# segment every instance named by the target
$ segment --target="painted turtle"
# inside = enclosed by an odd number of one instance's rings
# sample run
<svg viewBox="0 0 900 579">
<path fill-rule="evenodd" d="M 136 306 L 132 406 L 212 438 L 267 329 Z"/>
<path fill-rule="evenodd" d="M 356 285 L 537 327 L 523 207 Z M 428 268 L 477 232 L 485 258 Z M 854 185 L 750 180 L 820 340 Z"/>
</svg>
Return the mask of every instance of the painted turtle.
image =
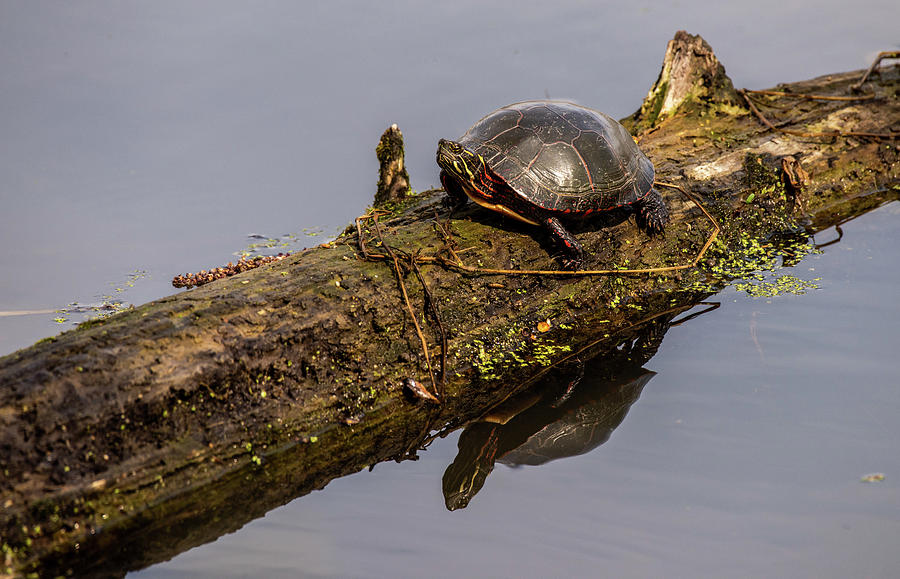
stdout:
<svg viewBox="0 0 900 579">
<path fill-rule="evenodd" d="M 580 244 L 561 221 L 584 219 L 601 212 L 622 208 L 636 211 L 637 224 L 650 235 L 662 232 L 668 219 L 668 211 L 660 195 L 653 187 L 655 173 L 652 163 L 640 150 L 624 127 L 607 115 L 572 103 L 553 101 L 527 101 L 502 107 L 479 120 L 457 141 L 440 139 L 436 160 L 441 169 L 441 180 L 453 209 L 463 207 L 468 197 L 482 206 L 527 223 L 543 227 L 564 252 L 564 266 L 575 270 L 581 265 L 583 252 Z"/>
</svg>

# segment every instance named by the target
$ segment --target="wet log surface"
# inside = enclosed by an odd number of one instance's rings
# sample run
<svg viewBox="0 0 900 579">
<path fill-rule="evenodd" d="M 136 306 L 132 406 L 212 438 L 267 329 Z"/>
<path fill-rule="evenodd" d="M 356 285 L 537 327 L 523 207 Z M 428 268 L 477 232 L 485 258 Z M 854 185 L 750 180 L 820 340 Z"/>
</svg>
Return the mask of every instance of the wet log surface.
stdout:
<svg viewBox="0 0 900 579">
<path fill-rule="evenodd" d="M 672 274 L 595 276 L 477 275 L 421 261 L 421 281 L 409 265 L 400 264 L 404 285 L 427 345 L 434 374 L 446 364 L 440 405 L 411 398 L 403 386 L 411 377 L 433 390 L 425 354 L 390 262 L 363 260 L 355 226 L 326 247 L 316 247 L 270 265 L 140 306 L 51 338 L 0 359 L 0 444 L 3 545 L 7 572 L 119 574 L 157 562 L 236 529 L 269 510 L 376 462 L 413 456 L 434 431 L 447 432 L 474 420 L 501 402 L 552 379 L 554 366 L 617 355 L 632 374 L 651 355 L 672 319 L 747 271 L 734 263 L 736 255 L 752 264 L 747 244 L 778 249 L 897 198 L 899 183 L 897 139 L 793 136 L 772 131 L 739 102 L 693 101 L 640 135 L 640 146 L 656 165 L 658 179 L 679 184 L 700 197 L 722 226 L 718 241 L 697 267 Z M 393 248 L 403 255 L 463 260 L 470 267 L 557 270 L 549 245 L 529 228 L 473 206 L 449 219 L 437 191 L 403 202 L 379 220 L 380 236 L 372 218 L 359 222 L 372 252 Z M 687 263 L 704 243 L 711 227 L 698 208 L 671 189 L 662 190 L 673 216 L 665 236 L 648 239 L 624 213 L 574 230 L 585 248 L 585 269 L 656 267 Z M 860 100 L 823 101 L 754 94 L 748 95 L 776 126 L 785 121 L 808 132 L 848 131 L 887 134 L 900 128 L 899 67 L 887 67 L 865 83 Z M 850 96 L 861 71 L 777 86 L 781 92 Z M 796 158 L 810 178 L 802 191 L 783 186 L 782 160 Z M 438 325 L 426 303 L 425 287 L 442 320 Z"/>
</svg>

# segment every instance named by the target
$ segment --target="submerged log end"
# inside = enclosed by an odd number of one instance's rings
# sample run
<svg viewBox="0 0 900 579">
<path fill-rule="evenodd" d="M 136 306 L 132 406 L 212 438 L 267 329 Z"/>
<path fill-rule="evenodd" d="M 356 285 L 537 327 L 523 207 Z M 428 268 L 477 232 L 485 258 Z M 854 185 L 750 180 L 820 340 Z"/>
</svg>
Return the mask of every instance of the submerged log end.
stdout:
<svg viewBox="0 0 900 579">
<path fill-rule="evenodd" d="M 734 105 L 741 101 L 723 66 L 718 60 L 709 44 L 700 35 L 692 35 L 684 31 L 678 31 L 668 45 L 659 76 L 646 96 L 640 109 L 627 119 L 626 125 L 635 134 L 655 126 L 689 104 L 707 107 L 713 104 L 722 105 Z"/>
<path fill-rule="evenodd" d="M 376 154 L 380 164 L 379 173 L 379 179 L 374 201 L 376 206 L 380 206 L 386 203 L 401 201 L 405 199 L 410 190 L 408 173 L 405 167 L 403 139 L 402 134 L 397 125 L 393 124 L 382 135 L 376 149 Z"/>
</svg>

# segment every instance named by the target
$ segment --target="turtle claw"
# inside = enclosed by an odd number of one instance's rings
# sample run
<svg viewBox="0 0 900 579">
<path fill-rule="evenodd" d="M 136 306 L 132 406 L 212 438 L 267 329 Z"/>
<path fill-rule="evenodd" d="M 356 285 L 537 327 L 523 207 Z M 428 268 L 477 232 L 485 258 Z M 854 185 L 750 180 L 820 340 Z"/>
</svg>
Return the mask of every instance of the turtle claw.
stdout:
<svg viewBox="0 0 900 579">
<path fill-rule="evenodd" d="M 666 221 L 662 219 L 657 215 L 651 213 L 647 214 L 643 208 L 636 216 L 638 226 L 651 237 L 664 233 Z"/>
<path fill-rule="evenodd" d="M 640 204 L 636 215 L 636 219 L 638 226 L 651 236 L 662 234 L 669 219 L 669 215 L 668 210 L 657 190 L 652 188 L 650 192 Z"/>
<path fill-rule="evenodd" d="M 562 225 L 558 219 L 549 216 L 544 222 L 544 224 L 554 242 L 562 249 L 565 255 L 562 260 L 563 267 L 567 270 L 576 270 L 581 267 L 583 260 L 583 251 L 581 245 L 573 235 L 566 229 Z"/>
</svg>

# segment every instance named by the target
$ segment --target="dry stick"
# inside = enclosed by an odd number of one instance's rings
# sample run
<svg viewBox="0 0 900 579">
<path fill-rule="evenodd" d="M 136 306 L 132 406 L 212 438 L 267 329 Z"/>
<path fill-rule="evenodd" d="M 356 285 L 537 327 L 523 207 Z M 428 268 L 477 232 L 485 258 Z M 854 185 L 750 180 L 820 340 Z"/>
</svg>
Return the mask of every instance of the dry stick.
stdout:
<svg viewBox="0 0 900 579">
<path fill-rule="evenodd" d="M 398 258 L 389 245 L 384 242 L 379 223 L 378 222 L 378 214 L 376 213 L 373 219 L 374 226 L 383 246 L 390 256 L 390 258 L 393 262 L 394 268 L 407 309 L 410 314 L 417 334 L 421 342 L 427 366 L 434 391 L 437 392 L 437 386 L 431 363 L 427 342 L 422 332 L 408 296 L 400 267 Z"/>
<path fill-rule="evenodd" d="M 448 229 L 446 225 L 440 221 L 437 210 L 435 210 L 434 222 L 438 229 L 444 242 L 445 247 L 456 261 L 458 265 L 464 265 L 454 247 L 455 244 L 452 238 L 452 234 Z"/>
<path fill-rule="evenodd" d="M 441 340 L 441 351 L 440 366 L 441 386 L 439 394 L 442 399 L 444 395 L 444 385 L 446 377 L 446 354 L 448 346 L 446 332 L 439 311 L 424 277 L 416 262 L 416 256 L 410 256 L 410 264 L 422 285 L 426 303 L 437 324 Z"/>
<path fill-rule="evenodd" d="M 836 137 L 862 137 L 884 139 L 895 139 L 900 137 L 900 133 L 889 132 L 887 133 L 874 133 L 850 131 L 845 132 L 841 131 L 823 132 L 813 133 L 780 128 L 772 124 L 759 110 L 754 104 L 747 93 L 746 89 L 739 89 L 738 91 L 742 96 L 752 111 L 763 124 L 770 129 L 780 133 L 807 138 Z"/>
<path fill-rule="evenodd" d="M 839 96 L 817 95 L 765 90 L 758 90 L 742 89 L 748 93 L 759 94 L 763 95 L 796 98 L 807 100 L 840 101 L 849 101 L 870 100 L 878 98 L 875 94 L 856 96 Z"/>
<path fill-rule="evenodd" d="M 900 58 L 900 51 L 884 51 L 879 53 L 870 67 L 859 81 L 850 87 L 853 90 L 859 90 L 881 61 L 886 58 Z"/>
<path fill-rule="evenodd" d="M 429 288 L 417 264 L 418 255 L 410 256 L 410 264 L 422 284 L 426 302 L 438 326 L 441 338 L 441 389 L 438 391 L 431 366 L 427 345 L 417 321 L 400 274 L 398 259 L 391 248 L 385 243 L 378 222 L 378 217 L 391 213 L 383 210 L 373 210 L 367 214 L 359 217 L 355 220 L 357 228 L 359 246 L 365 259 L 383 259 L 387 256 L 369 253 L 366 247 L 361 225 L 362 219 L 373 219 L 379 239 L 383 247 L 388 251 L 393 262 L 398 279 L 407 308 L 411 316 L 421 342 L 434 389 L 439 395 L 443 397 L 443 385 L 445 377 L 447 343 L 446 332 L 440 314 L 434 301 Z"/>
<path fill-rule="evenodd" d="M 358 236 L 358 243 L 361 251 L 366 258 L 370 255 L 365 245 L 365 240 L 362 232 L 361 221 L 363 220 L 376 219 L 380 216 L 387 215 L 391 213 L 384 210 L 372 209 L 366 214 L 356 218 L 355 220 Z M 379 259 L 387 259 L 387 256 L 380 255 Z"/>
<path fill-rule="evenodd" d="M 794 104 L 786 105 L 779 105 L 773 102 L 767 102 L 766 105 L 772 108 L 788 109 L 792 109 L 796 106 Z M 783 127 L 788 125 L 793 124 L 794 121 L 789 119 L 785 119 L 772 124 L 776 127 Z M 761 106 L 763 103 L 763 99 L 756 97 L 751 97 L 749 93 L 745 98 L 750 98 L 755 104 Z"/>
</svg>

